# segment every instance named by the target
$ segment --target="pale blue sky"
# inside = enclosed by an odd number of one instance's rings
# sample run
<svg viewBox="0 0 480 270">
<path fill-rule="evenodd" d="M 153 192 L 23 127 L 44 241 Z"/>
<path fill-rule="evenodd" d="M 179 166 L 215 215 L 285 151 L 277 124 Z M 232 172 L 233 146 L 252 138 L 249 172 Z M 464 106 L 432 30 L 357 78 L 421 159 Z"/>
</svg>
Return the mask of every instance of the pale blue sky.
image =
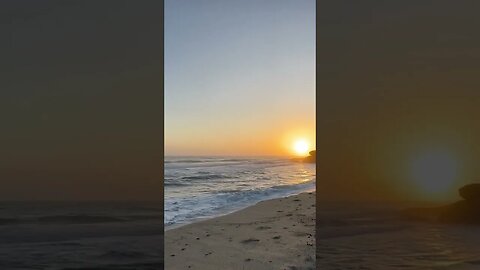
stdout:
<svg viewBox="0 0 480 270">
<path fill-rule="evenodd" d="M 293 130 L 307 130 L 308 136 L 313 135 L 315 124 L 315 0 L 310 0 L 165 0 L 165 146 L 167 155 L 238 154 L 262 155 L 269 154 L 275 155 L 285 153 L 279 146 L 280 137 Z"/>
</svg>

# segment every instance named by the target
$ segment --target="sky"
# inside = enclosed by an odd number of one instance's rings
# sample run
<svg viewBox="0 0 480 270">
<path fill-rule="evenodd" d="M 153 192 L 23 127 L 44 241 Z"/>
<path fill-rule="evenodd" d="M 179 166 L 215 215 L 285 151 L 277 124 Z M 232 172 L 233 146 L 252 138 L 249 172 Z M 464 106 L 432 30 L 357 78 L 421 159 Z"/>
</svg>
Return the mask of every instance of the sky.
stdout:
<svg viewBox="0 0 480 270">
<path fill-rule="evenodd" d="M 304 137 L 314 149 L 315 138 L 315 0 L 247 0 L 243 1 L 225 0 L 165 0 L 165 155 L 291 155 L 292 140 Z"/>
<path fill-rule="evenodd" d="M 0 55 L 0 67 L 2 75 L 0 97 L 0 122 L 2 126 L 0 137 L 2 148 L 0 152 L 0 200 L 164 200 L 161 191 L 162 138 L 161 45 L 161 1 L 124 1 L 120 0 L 84 1 L 60 1 L 6 0 L 0 2 Z"/>
<path fill-rule="evenodd" d="M 318 49 L 317 134 L 317 158 L 319 175 L 317 190 L 327 192 L 320 195 L 321 199 L 426 200 L 459 200 L 457 189 L 466 183 L 480 181 L 480 125 L 478 119 L 480 112 L 479 78 L 480 62 L 480 37 L 477 32 L 480 24 L 476 11 L 480 5 L 474 1 L 393 1 L 369 0 L 365 1 L 328 0 L 322 2 L 318 16 Z"/>
</svg>

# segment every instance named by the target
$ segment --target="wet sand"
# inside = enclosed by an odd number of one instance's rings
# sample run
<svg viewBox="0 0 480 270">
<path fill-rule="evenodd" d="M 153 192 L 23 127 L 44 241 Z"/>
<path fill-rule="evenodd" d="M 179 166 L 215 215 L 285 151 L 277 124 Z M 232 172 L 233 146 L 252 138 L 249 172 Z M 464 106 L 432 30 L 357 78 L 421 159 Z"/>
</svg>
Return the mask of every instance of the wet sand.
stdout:
<svg viewBox="0 0 480 270">
<path fill-rule="evenodd" d="M 216 269 L 247 269 L 251 270 L 262 269 L 315 269 L 315 193 L 304 193 L 298 195 L 265 201 L 231 214 L 191 224 L 166 231 L 165 236 L 165 269 L 203 269 L 207 270 Z"/>
</svg>

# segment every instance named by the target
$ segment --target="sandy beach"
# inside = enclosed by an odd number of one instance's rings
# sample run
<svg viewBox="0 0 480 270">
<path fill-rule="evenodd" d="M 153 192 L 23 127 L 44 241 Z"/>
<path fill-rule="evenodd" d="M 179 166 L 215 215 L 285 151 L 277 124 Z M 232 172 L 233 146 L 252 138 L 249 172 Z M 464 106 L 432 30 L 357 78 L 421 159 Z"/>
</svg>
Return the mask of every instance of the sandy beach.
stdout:
<svg viewBox="0 0 480 270">
<path fill-rule="evenodd" d="M 311 192 L 278 199 L 263 201 L 255 205 L 227 215 L 198 222 L 166 231 L 165 236 L 165 268 L 170 270 L 177 269 L 253 269 L 315 269 L 315 193 Z"/>
</svg>

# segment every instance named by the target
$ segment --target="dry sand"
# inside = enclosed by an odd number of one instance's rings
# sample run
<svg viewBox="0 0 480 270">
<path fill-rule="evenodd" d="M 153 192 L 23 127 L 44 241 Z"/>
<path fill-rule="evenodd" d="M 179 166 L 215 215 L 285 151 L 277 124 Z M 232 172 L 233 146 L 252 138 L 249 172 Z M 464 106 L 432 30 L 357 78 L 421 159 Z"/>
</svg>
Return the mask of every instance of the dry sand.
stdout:
<svg viewBox="0 0 480 270">
<path fill-rule="evenodd" d="M 304 193 L 298 195 L 265 201 L 231 214 L 195 223 L 166 231 L 165 236 L 165 269 L 171 270 L 180 269 L 200 269 L 211 270 L 220 269 L 228 270 L 285 269 L 289 270 L 298 269 L 315 269 L 315 193 Z"/>
</svg>

